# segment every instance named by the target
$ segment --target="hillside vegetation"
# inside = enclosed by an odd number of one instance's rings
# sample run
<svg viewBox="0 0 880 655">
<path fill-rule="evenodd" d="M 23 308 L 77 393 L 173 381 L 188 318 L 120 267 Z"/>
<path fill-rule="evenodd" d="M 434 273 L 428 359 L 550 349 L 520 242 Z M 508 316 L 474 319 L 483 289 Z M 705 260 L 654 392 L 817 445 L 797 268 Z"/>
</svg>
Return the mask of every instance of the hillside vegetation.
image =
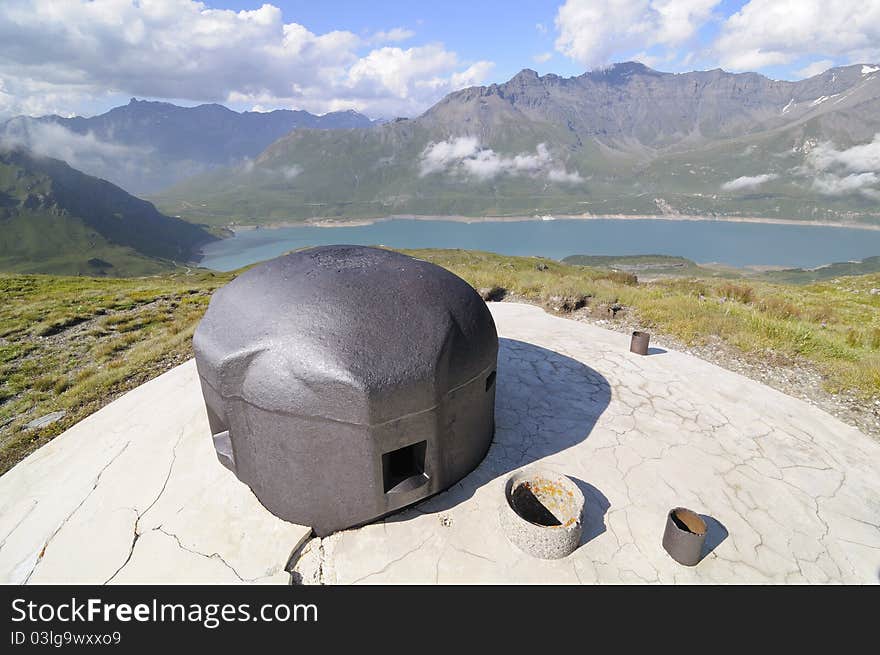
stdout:
<svg viewBox="0 0 880 655">
<path fill-rule="evenodd" d="M 602 256 L 584 255 L 572 255 L 561 260 L 567 264 L 613 269 L 638 274 L 640 278 L 677 277 L 712 277 L 732 279 L 740 279 L 744 278 L 761 281 L 800 285 L 829 280 L 844 276 L 856 276 L 880 272 L 880 256 L 869 257 L 859 261 L 838 262 L 814 268 L 791 268 L 766 271 L 746 268 L 737 268 L 719 265 L 699 265 L 685 257 L 662 255 Z"/>
<path fill-rule="evenodd" d="M 0 473 L 47 441 L 124 392 L 152 378 L 191 356 L 191 334 L 207 306 L 213 290 L 232 279 L 232 275 L 201 272 L 192 275 L 174 274 L 148 278 L 116 279 L 0 274 L 0 362 Z M 24 426 L 32 420 L 58 410 L 66 413 L 61 419 L 41 429 L 29 430 Z"/>
<path fill-rule="evenodd" d="M 487 298 L 535 302 L 561 314 L 576 310 L 612 320 L 633 320 L 657 334 L 665 334 L 694 345 L 718 338 L 751 358 L 806 361 L 822 372 L 829 391 L 854 391 L 866 398 L 880 398 L 880 274 L 838 278 L 799 286 L 752 280 L 680 277 L 641 282 L 630 272 L 571 265 L 540 258 L 502 256 L 483 252 L 455 250 L 413 250 L 405 253 L 439 264 L 467 280 Z M 0 308 L 0 471 L 5 471 L 24 456 L 121 393 L 140 384 L 191 356 L 191 335 L 214 290 L 236 275 L 199 272 L 189 275 L 177 274 L 121 280 L 0 274 L 0 293 L 5 301 Z M 26 429 L 26 423 L 55 411 L 66 411 L 63 418 L 44 428 Z"/>
<path fill-rule="evenodd" d="M 273 142 L 253 162 L 196 176 L 154 196 L 164 211 L 201 223 L 220 225 L 231 222 L 253 224 L 321 218 L 405 215 L 530 216 L 537 214 L 612 216 L 616 214 L 725 217 L 756 217 L 873 224 L 880 222 L 877 176 L 852 174 L 876 173 L 876 163 L 864 155 L 880 145 L 880 69 L 872 66 L 847 65 L 798 82 L 777 81 L 754 73 L 731 74 L 720 70 L 670 74 L 631 61 L 570 78 L 524 70 L 505 83 L 467 88 L 450 94 L 420 116 L 360 130 L 297 130 Z"/>
<path fill-rule="evenodd" d="M 162 214 L 150 203 L 135 197 L 107 181 L 86 175 L 59 160 L 37 156 L 21 148 L 5 149 L 0 145 L 0 271 L 119 277 L 171 271 L 180 264 L 192 260 L 199 246 L 216 238 L 200 227 Z"/>
</svg>

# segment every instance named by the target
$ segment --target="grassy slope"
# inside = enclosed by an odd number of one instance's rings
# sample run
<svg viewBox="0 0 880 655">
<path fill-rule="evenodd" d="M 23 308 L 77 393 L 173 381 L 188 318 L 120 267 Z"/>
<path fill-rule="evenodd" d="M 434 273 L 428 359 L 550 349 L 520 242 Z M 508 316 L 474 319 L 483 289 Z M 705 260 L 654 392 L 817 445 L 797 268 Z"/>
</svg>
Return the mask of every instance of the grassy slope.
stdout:
<svg viewBox="0 0 880 655">
<path fill-rule="evenodd" d="M 721 266 L 701 266 L 690 260 L 682 257 L 665 255 L 608 256 L 573 255 L 562 259 L 563 263 L 585 266 L 608 268 L 634 273 L 644 278 L 665 277 L 714 277 L 731 279 L 746 278 L 767 282 L 800 285 L 829 280 L 845 276 L 857 276 L 880 272 L 880 256 L 870 257 L 860 261 L 840 262 L 809 269 L 798 268 L 764 271 Z"/>
<path fill-rule="evenodd" d="M 796 286 L 753 280 L 728 280 L 709 278 L 673 278 L 638 284 L 626 283 L 626 275 L 534 258 L 519 258 L 464 251 L 405 251 L 444 266 L 478 287 L 500 286 L 514 295 L 558 306 L 553 296 L 570 297 L 569 305 L 586 302 L 593 312 L 605 316 L 610 305 L 619 304 L 633 311 L 645 327 L 696 344 L 716 336 L 748 354 L 763 358 L 769 350 L 785 357 L 804 358 L 816 364 L 826 376 L 829 390 L 854 389 L 868 396 L 880 396 L 880 296 L 870 291 L 880 287 L 880 274 L 838 278 L 813 284 Z M 541 261 L 548 269 L 539 272 L 536 263 Z"/>
<path fill-rule="evenodd" d="M 174 271 L 175 261 L 189 261 L 198 245 L 212 239 L 212 235 L 195 225 L 162 215 L 150 204 L 103 180 L 86 175 L 58 160 L 34 156 L 22 150 L 0 150 L 0 270 L 24 273 L 46 273 L 62 275 L 96 275 L 119 277 Z"/>
<path fill-rule="evenodd" d="M 839 262 L 813 269 L 786 269 L 764 273 L 763 277 L 769 281 L 793 284 L 799 284 L 816 281 L 827 280 L 843 276 L 863 275 L 873 273 L 880 273 L 880 256 L 866 258 L 859 262 Z"/>
<path fill-rule="evenodd" d="M 39 446 L 119 395 L 187 359 L 191 353 L 191 336 L 196 323 L 205 310 L 213 290 L 231 279 L 231 275 L 199 272 L 192 275 L 172 274 L 158 277 L 127 279 L 0 275 L 0 358 L 0 471 L 4 471 Z M 68 412 L 63 419 L 40 430 L 23 430 L 24 423 L 58 409 Z"/>
<path fill-rule="evenodd" d="M 644 278 L 665 277 L 703 277 L 738 278 L 743 276 L 743 270 L 727 267 L 710 268 L 698 265 L 693 261 L 680 256 L 656 255 L 607 256 L 585 255 L 573 255 L 562 259 L 563 263 L 574 265 L 614 269 L 632 273 Z"/>
<path fill-rule="evenodd" d="M 212 291 L 233 278 L 234 274 L 197 273 L 122 280 L 39 276 L 0 276 L 0 369 L 0 471 L 4 471 L 24 456 L 121 393 L 140 384 L 191 356 L 191 332 L 206 308 Z M 640 284 L 632 274 L 559 263 L 548 259 L 504 256 L 463 250 L 419 250 L 405 252 L 448 268 L 478 288 L 502 287 L 511 296 L 557 308 L 585 305 L 597 316 L 609 317 L 608 309 L 618 303 L 650 330 L 696 344 L 717 337 L 756 358 L 802 358 L 814 363 L 825 375 L 830 390 L 851 389 L 870 397 L 880 397 L 880 296 L 869 292 L 880 287 L 880 274 L 837 278 L 813 284 L 796 286 L 760 281 L 678 277 Z M 26 422 L 61 408 L 68 414 L 60 421 L 40 430 L 22 430 Z"/>
<path fill-rule="evenodd" d="M 80 222 L 56 215 L 42 212 L 25 212 L 12 219 L 0 220 L 0 271 L 23 273 L 50 273 L 58 275 L 105 275 L 110 277 L 147 275 L 172 271 L 176 266 L 173 262 L 143 255 L 132 248 L 111 243 Z M 94 259 L 113 265 L 109 268 L 97 262 L 90 264 Z"/>
</svg>

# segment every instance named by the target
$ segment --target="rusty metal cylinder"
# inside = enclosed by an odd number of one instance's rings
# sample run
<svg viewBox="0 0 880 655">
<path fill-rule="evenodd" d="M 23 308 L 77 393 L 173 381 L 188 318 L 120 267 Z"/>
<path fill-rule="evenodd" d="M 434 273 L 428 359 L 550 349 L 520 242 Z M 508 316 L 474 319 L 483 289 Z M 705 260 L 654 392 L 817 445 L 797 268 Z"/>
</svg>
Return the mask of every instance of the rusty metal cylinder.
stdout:
<svg viewBox="0 0 880 655">
<path fill-rule="evenodd" d="M 699 563 L 706 538 L 707 530 L 706 522 L 696 513 L 686 508 L 678 507 L 669 511 L 667 518 L 662 544 L 667 553 L 677 562 L 686 566 L 693 566 Z"/>
<path fill-rule="evenodd" d="M 630 351 L 636 354 L 643 355 L 647 355 L 649 347 L 650 334 L 642 331 L 633 331 L 631 340 Z"/>
</svg>

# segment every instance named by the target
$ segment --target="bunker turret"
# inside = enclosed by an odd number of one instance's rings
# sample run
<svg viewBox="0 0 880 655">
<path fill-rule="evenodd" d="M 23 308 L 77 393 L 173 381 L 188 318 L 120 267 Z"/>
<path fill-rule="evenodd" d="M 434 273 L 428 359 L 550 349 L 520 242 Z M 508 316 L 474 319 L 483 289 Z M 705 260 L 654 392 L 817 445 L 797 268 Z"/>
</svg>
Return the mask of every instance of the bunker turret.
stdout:
<svg viewBox="0 0 880 655">
<path fill-rule="evenodd" d="M 387 250 L 355 246 L 326 246 L 296 252 L 256 266 L 216 292 L 194 336 L 196 361 L 216 451 L 220 461 L 251 489 L 266 508 L 283 519 L 312 527 L 319 536 L 373 520 L 432 495 L 454 484 L 477 466 L 489 448 L 494 430 L 495 381 L 498 343 L 494 322 L 483 300 L 465 281 L 436 265 Z"/>
</svg>

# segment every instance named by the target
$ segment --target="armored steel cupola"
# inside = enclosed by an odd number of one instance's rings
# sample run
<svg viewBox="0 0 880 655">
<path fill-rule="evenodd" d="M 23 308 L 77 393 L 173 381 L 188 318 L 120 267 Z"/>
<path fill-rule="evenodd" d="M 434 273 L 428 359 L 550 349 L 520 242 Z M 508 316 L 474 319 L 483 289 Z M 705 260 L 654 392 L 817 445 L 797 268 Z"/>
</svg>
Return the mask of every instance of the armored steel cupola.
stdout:
<svg viewBox="0 0 880 655">
<path fill-rule="evenodd" d="M 266 508 L 281 518 L 312 527 L 319 536 L 373 520 L 447 488 L 476 467 L 488 450 L 494 430 L 495 377 L 498 343 L 494 322 L 485 304 L 470 285 L 439 266 L 387 250 L 355 246 L 325 246 L 292 253 L 252 268 L 216 292 L 194 336 L 196 361 L 218 458 L 248 485 Z"/>
</svg>

